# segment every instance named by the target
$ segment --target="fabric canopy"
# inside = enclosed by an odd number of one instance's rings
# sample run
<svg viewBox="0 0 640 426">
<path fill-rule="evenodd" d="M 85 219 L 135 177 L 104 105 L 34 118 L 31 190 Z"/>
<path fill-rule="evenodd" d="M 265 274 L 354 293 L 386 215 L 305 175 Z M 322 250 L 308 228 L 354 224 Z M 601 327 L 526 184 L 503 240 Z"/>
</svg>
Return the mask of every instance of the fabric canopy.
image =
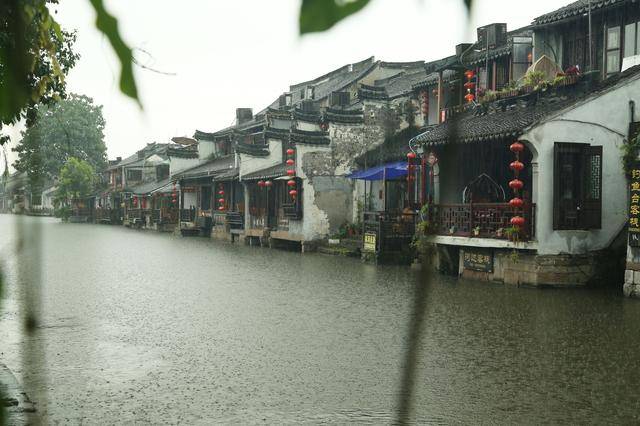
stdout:
<svg viewBox="0 0 640 426">
<path fill-rule="evenodd" d="M 347 176 L 352 179 L 356 179 L 372 181 L 381 180 L 385 179 L 390 180 L 402 177 L 407 175 L 407 161 L 400 161 L 398 162 L 390 163 L 380 166 L 373 167 L 365 170 L 355 172 Z"/>
</svg>

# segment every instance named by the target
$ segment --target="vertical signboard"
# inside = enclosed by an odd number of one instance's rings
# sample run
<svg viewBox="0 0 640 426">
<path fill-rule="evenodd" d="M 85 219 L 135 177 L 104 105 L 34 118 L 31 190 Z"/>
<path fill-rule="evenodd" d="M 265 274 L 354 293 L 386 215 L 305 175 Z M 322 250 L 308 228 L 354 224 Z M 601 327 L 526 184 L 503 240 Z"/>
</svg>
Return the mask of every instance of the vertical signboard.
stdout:
<svg viewBox="0 0 640 426">
<path fill-rule="evenodd" d="M 631 178 L 630 187 L 628 232 L 629 236 L 629 245 L 633 247 L 640 247 L 640 162 L 635 162 L 631 171 L 630 172 Z"/>
</svg>

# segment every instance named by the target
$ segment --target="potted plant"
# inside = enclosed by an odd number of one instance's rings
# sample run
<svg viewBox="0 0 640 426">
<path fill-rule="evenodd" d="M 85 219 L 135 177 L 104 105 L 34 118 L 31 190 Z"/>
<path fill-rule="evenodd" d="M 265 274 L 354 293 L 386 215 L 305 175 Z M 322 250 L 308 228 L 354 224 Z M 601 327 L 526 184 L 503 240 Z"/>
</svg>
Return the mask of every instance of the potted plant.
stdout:
<svg viewBox="0 0 640 426">
<path fill-rule="evenodd" d="M 481 226 L 477 226 L 473 228 L 472 231 L 473 236 L 479 236 L 481 228 L 479 227 Z"/>
</svg>

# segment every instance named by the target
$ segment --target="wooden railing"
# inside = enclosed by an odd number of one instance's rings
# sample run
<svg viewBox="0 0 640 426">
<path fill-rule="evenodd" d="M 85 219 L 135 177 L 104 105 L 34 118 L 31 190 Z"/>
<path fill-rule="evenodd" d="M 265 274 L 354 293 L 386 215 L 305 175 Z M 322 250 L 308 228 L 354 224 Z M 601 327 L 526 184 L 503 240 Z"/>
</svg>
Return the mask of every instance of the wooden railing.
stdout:
<svg viewBox="0 0 640 426">
<path fill-rule="evenodd" d="M 213 215 L 213 226 L 217 228 L 224 228 L 226 227 L 226 223 L 227 213 L 214 212 Z"/>
<path fill-rule="evenodd" d="M 509 239 L 510 220 L 517 212 L 507 203 L 470 203 L 468 204 L 444 204 L 434 205 L 431 210 L 429 220 L 432 224 L 433 232 L 440 235 L 471 236 L 483 238 Z M 518 215 L 524 212 L 525 224 L 519 235 L 520 240 L 529 240 L 534 237 L 535 227 L 535 204 L 525 204 L 524 209 L 519 210 Z"/>
<path fill-rule="evenodd" d="M 240 230 L 244 229 L 244 213 L 242 212 L 231 211 L 226 213 L 226 219 L 230 229 L 235 230 Z"/>
<path fill-rule="evenodd" d="M 415 228 L 418 215 L 411 213 L 369 212 L 365 212 L 363 223 L 363 234 L 372 233 L 376 234 L 376 251 L 400 251 L 408 247 L 415 234 Z"/>
</svg>

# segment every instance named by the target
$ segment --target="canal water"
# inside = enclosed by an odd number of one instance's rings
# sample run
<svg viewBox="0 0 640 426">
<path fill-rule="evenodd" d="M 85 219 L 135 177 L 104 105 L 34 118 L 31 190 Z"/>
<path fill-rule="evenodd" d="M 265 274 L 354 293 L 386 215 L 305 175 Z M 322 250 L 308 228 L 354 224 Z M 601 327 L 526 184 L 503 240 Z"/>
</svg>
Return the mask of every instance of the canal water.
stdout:
<svg viewBox="0 0 640 426">
<path fill-rule="evenodd" d="M 0 214 L 0 250 L 6 281 L 0 316 L 0 363 L 9 367 L 35 402 L 38 416 L 48 423 L 163 423 L 390 424 L 394 419 L 416 273 L 404 267 L 378 267 L 347 258 L 280 251 L 99 225 L 65 224 L 49 218 L 25 218 L 27 226 L 40 225 L 42 240 L 42 284 L 39 325 L 33 335 L 25 336 L 19 323 L 25 292 L 16 282 L 18 261 L 33 266 L 31 255 L 16 260 L 15 217 Z M 616 290 L 535 290 L 437 277 L 428 284 L 425 327 L 416 379 L 416 421 L 420 423 L 636 423 L 640 421 L 640 301 L 626 300 Z"/>
</svg>

